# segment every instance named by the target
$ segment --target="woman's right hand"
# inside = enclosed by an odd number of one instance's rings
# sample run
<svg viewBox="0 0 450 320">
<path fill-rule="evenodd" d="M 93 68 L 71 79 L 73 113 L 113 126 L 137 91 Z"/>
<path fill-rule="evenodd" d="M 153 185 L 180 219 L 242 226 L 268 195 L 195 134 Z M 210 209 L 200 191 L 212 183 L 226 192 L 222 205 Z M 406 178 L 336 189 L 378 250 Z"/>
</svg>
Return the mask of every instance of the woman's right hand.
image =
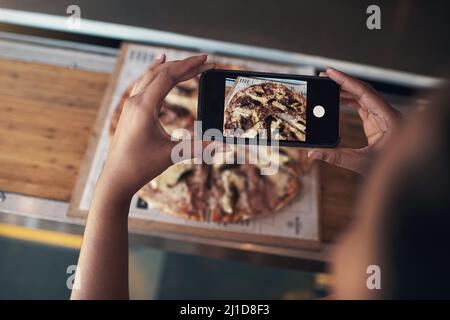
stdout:
<svg viewBox="0 0 450 320">
<path fill-rule="evenodd" d="M 341 86 L 341 92 L 340 101 L 341 105 L 348 105 L 356 108 L 363 124 L 364 132 L 368 142 L 367 146 L 358 149 L 344 148 L 336 148 L 332 149 L 322 148 L 317 148 L 313 149 L 308 152 L 308 157 L 312 159 L 316 159 L 363 174 L 371 156 L 382 148 L 386 143 L 401 121 L 401 114 L 394 108 L 368 84 L 345 74 L 332 68 L 328 68 L 325 73 L 321 73 L 321 75 L 327 76 L 333 80 Z"/>
</svg>

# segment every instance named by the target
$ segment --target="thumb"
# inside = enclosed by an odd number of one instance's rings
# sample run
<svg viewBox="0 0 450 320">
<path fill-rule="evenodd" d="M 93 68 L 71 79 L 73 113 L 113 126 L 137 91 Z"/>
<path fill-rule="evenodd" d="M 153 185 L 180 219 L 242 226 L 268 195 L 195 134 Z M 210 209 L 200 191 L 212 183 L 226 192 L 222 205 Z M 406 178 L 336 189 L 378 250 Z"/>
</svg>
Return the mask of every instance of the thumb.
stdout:
<svg viewBox="0 0 450 320">
<path fill-rule="evenodd" d="M 363 151 L 359 149 L 339 148 L 333 149 L 320 148 L 316 149 L 313 149 L 308 152 L 308 158 L 313 159 L 321 160 L 330 164 L 336 166 L 344 168 L 360 173 L 362 173 L 364 165 L 366 162 L 366 155 Z"/>
</svg>

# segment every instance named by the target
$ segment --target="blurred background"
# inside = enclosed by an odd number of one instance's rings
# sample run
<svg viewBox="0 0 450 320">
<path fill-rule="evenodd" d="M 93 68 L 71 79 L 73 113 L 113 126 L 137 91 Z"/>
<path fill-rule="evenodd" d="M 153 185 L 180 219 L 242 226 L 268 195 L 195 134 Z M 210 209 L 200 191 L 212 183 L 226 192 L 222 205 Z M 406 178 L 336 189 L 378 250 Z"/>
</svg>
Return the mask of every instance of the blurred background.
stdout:
<svg viewBox="0 0 450 320">
<path fill-rule="evenodd" d="M 67 299 L 70 294 L 67 284 L 67 267 L 77 262 L 83 227 L 81 221 L 65 217 L 80 164 L 86 149 L 88 136 L 97 114 L 97 109 L 89 110 L 85 115 L 88 125 L 80 135 L 86 140 L 80 144 L 76 162 L 55 169 L 59 160 L 37 163 L 22 169 L 23 160 L 16 160 L 14 152 L 30 146 L 30 140 L 9 139 L 11 133 L 25 135 L 23 128 L 32 126 L 29 119 L 22 121 L 14 106 L 26 101 L 39 104 L 40 110 L 54 123 L 62 120 L 45 113 L 45 105 L 59 97 L 54 93 L 49 95 L 28 89 L 35 86 L 51 92 L 56 83 L 43 86 L 40 79 L 48 72 L 65 74 L 60 68 L 91 72 L 92 84 L 83 82 L 81 75 L 72 73 L 60 81 L 68 85 L 61 90 L 62 94 L 69 96 L 75 86 L 87 86 L 96 91 L 85 95 L 86 103 L 98 107 L 116 63 L 120 44 L 129 41 L 267 60 L 311 66 L 318 72 L 328 65 L 335 65 L 355 76 L 370 82 L 404 113 L 422 92 L 432 91 L 449 69 L 450 38 L 449 1 L 376 1 L 381 10 L 381 30 L 369 30 L 366 25 L 368 7 L 373 2 L 363 0 L 265 1 L 188 1 L 166 0 L 131 1 L 109 0 L 96 1 L 0 0 L 0 101 L 0 197 L 0 299 Z M 330 280 L 327 274 L 328 252 L 335 240 L 352 220 L 351 205 L 354 197 L 324 190 L 339 200 L 325 204 L 327 213 L 322 227 L 324 246 L 320 253 L 297 252 L 286 254 L 262 248 L 256 250 L 210 246 L 206 248 L 154 236 L 150 240 L 145 235 L 131 241 L 130 258 L 131 297 L 138 299 L 307 299 L 320 298 L 328 293 Z M 35 196 L 43 185 L 34 185 L 31 176 L 37 172 L 50 172 L 49 179 L 70 191 L 56 198 Z M 74 3 L 80 7 L 82 19 L 89 21 L 84 30 L 70 30 L 53 17 L 67 18 L 66 8 Z M 340 182 L 349 182 L 349 192 L 358 189 L 361 178 L 325 167 L 323 173 Z M 50 130 L 39 134 L 48 139 L 73 139 Z M 65 105 L 75 108 L 82 98 L 73 96 Z M 31 153 L 28 158 L 45 159 L 37 153 Z M 355 122 L 349 121 L 346 125 L 357 131 Z M 350 144 L 359 145 L 361 137 L 353 139 Z M 61 180 L 60 175 L 69 175 L 67 180 Z"/>
<path fill-rule="evenodd" d="M 323 0 L 311 1 L 293 1 L 285 0 L 275 1 L 261 0 L 239 1 L 235 0 L 223 1 L 208 1 L 204 0 L 188 1 L 167 0 L 129 1 L 111 0 L 90 1 L 86 0 L 72 1 L 30 0 L 24 1 L 2 0 L 0 5 L 5 8 L 59 15 L 65 15 L 65 9 L 72 4 L 78 5 L 81 9 L 82 18 L 119 24 L 166 31 L 210 39 L 214 39 L 327 57 L 421 74 L 437 76 L 442 75 L 443 64 L 448 58 L 450 25 L 446 17 L 449 7 L 448 1 L 428 1 L 413 0 L 383 1 L 350 0 L 330 1 Z M 366 28 L 367 17 L 366 10 L 370 4 L 376 4 L 381 8 L 382 30 L 373 31 Z"/>
</svg>

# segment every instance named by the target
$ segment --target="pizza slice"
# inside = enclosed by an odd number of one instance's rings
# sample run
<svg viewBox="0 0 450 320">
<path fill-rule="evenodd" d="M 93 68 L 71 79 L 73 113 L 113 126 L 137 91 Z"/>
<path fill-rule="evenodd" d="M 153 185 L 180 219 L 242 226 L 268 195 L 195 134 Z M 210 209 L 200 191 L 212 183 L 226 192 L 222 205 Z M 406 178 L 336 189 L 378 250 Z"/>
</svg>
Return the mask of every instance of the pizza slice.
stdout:
<svg viewBox="0 0 450 320">
<path fill-rule="evenodd" d="M 272 82 L 263 82 L 263 83 L 252 85 L 236 92 L 225 107 L 224 116 L 224 132 L 226 136 L 237 136 L 250 138 L 254 138 L 259 134 L 264 137 L 271 136 L 275 139 L 284 140 L 295 140 L 306 141 L 306 98 L 302 95 L 289 89 L 283 84 Z M 242 130 L 241 134 L 235 130 Z"/>
<path fill-rule="evenodd" d="M 294 158 L 286 152 L 265 152 L 266 159 L 260 158 L 264 153 L 258 152 L 258 156 L 252 154 L 252 150 L 242 146 L 234 147 L 233 153 L 221 154 L 216 155 L 210 178 L 210 221 L 225 223 L 250 219 L 267 214 L 274 213 L 291 201 L 298 193 L 300 185 L 297 174 L 299 171 Z M 268 175 L 262 175 L 262 169 L 268 165 L 275 165 L 279 168 L 275 173 Z M 244 151 L 245 164 L 236 164 L 239 150 Z M 252 156 L 260 161 L 250 161 Z"/>
<path fill-rule="evenodd" d="M 208 179 L 208 174 L 209 168 L 205 165 L 194 165 L 182 163 L 178 163 L 173 165 L 141 189 L 138 193 L 139 196 L 153 207 L 158 209 L 164 212 L 188 219 L 199 221 L 204 221 L 207 214 L 207 186 L 204 182 Z"/>
</svg>

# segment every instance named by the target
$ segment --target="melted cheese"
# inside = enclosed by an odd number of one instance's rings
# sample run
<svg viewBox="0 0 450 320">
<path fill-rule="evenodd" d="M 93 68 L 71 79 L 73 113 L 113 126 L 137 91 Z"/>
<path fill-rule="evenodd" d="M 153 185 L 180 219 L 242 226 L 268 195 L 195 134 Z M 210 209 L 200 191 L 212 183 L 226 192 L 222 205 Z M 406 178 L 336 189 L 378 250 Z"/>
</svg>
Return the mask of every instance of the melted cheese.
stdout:
<svg viewBox="0 0 450 320">
<path fill-rule="evenodd" d="M 233 185 L 237 188 L 239 192 L 243 191 L 245 186 L 245 182 L 243 177 L 233 172 L 228 170 L 223 172 L 221 176 L 222 181 L 225 191 L 224 195 L 221 198 L 221 205 L 224 211 L 229 214 L 233 213 L 232 193 L 231 189 L 231 185 Z"/>
<path fill-rule="evenodd" d="M 288 184 L 289 180 L 289 176 L 286 172 L 279 171 L 278 174 L 273 175 L 269 175 L 267 176 L 274 185 L 278 196 L 284 195 L 286 187 Z"/>
<path fill-rule="evenodd" d="M 230 188 L 231 184 L 234 184 L 239 191 L 243 190 L 245 186 L 245 182 L 243 177 L 229 170 L 227 170 L 223 172 L 222 177 L 222 183 L 223 181 L 225 187 L 226 193 L 230 193 Z"/>
<path fill-rule="evenodd" d="M 251 114 L 255 112 L 252 110 L 241 107 L 235 107 L 233 110 L 232 115 L 232 119 L 233 121 L 240 120 L 240 117 L 244 117 L 246 118 L 251 116 L 253 115 Z"/>
<path fill-rule="evenodd" d="M 286 111 L 287 109 L 287 107 L 282 104 L 278 101 L 274 101 L 273 100 L 272 105 L 275 107 L 283 111 Z"/>
<path fill-rule="evenodd" d="M 172 187 L 176 184 L 179 178 L 185 171 L 189 170 L 190 169 L 181 163 L 177 163 L 179 164 L 174 164 L 161 174 L 152 180 L 150 183 L 153 188 L 157 188 L 161 189 L 165 188 Z"/>
<path fill-rule="evenodd" d="M 262 105 L 266 105 L 268 101 L 268 97 L 266 95 L 260 96 L 255 95 L 251 93 L 247 93 L 247 97 L 248 96 L 252 99 L 261 103 Z"/>
<path fill-rule="evenodd" d="M 256 165 L 261 168 L 268 167 L 269 165 L 273 165 L 277 164 L 281 166 L 288 162 L 289 158 L 287 155 L 280 153 L 278 148 L 270 147 L 265 147 L 260 145 L 256 150 L 250 149 L 252 159 L 257 159 Z"/>
<path fill-rule="evenodd" d="M 298 122 L 301 118 L 300 119 L 296 119 L 296 118 L 286 114 L 278 113 L 276 116 L 285 121 L 292 127 L 293 127 L 300 131 L 305 132 L 306 130 L 306 126 L 303 124 Z"/>
</svg>

